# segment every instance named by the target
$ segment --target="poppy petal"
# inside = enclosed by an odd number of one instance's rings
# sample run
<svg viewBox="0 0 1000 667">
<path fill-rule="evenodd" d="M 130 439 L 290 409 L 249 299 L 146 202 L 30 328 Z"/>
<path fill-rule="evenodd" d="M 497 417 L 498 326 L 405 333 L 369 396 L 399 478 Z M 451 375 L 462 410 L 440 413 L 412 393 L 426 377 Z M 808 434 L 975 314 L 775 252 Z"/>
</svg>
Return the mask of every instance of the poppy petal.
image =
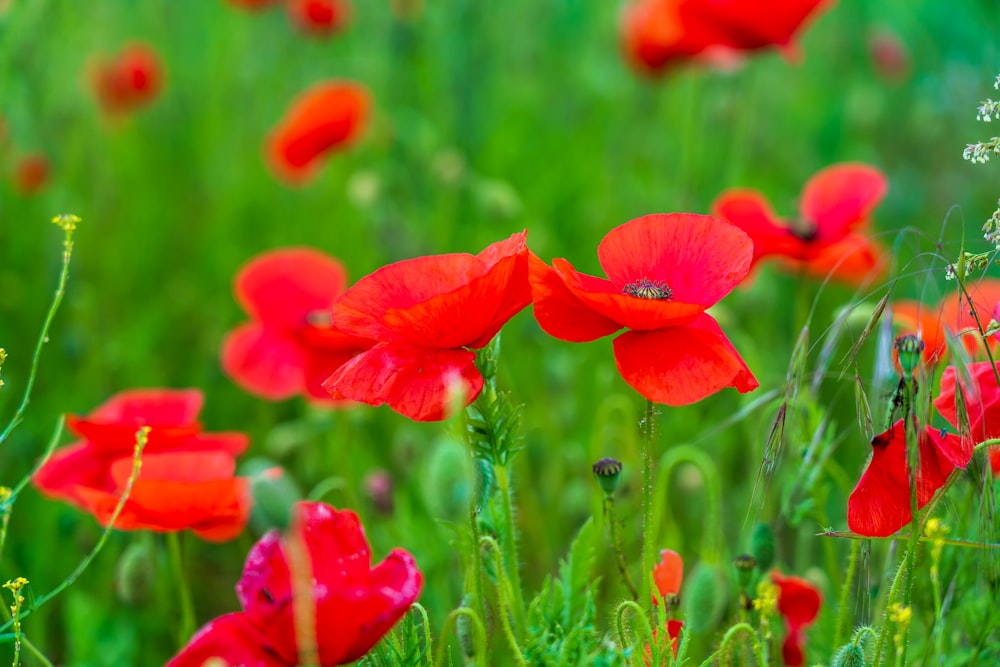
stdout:
<svg viewBox="0 0 1000 667">
<path fill-rule="evenodd" d="M 588 342 L 610 334 L 621 329 L 622 325 L 607 317 L 596 312 L 579 300 L 566 285 L 561 274 L 532 253 L 529 259 L 530 272 L 529 277 L 532 294 L 534 316 L 542 329 L 550 335 L 561 340 L 573 342 Z"/>
<path fill-rule="evenodd" d="M 631 283 L 645 279 L 665 282 L 672 292 L 672 299 L 677 302 L 709 307 L 731 291 L 747 276 L 753 256 L 753 243 L 748 235 L 736 226 L 711 216 L 681 213 L 647 215 L 612 229 L 599 244 L 598 255 L 601 266 L 619 292 Z"/>
<path fill-rule="evenodd" d="M 665 598 L 671 595 L 677 595 L 680 590 L 683 577 L 683 562 L 681 557 L 676 551 L 665 549 L 660 552 L 660 562 L 655 565 L 652 573 L 655 585 L 660 597 Z M 654 596 L 654 604 L 658 604 L 658 598 Z"/>
<path fill-rule="evenodd" d="M 222 367 L 227 376 L 243 389 L 255 395 L 272 400 L 282 400 L 295 394 L 303 388 L 306 362 L 302 350 L 295 340 L 277 328 L 252 322 L 240 326 L 228 333 L 223 342 L 221 356 Z"/>
<path fill-rule="evenodd" d="M 324 387 L 336 398 L 346 398 L 377 406 L 385 403 L 397 412 L 417 421 L 436 421 L 446 418 L 456 390 L 465 391 L 464 405 L 468 405 L 477 397 L 483 386 L 483 378 L 475 366 L 475 354 L 471 350 L 426 348 L 390 343 L 382 343 L 357 356 L 340 368 L 324 383 Z"/>
<path fill-rule="evenodd" d="M 1000 390 L 997 383 L 997 374 L 1000 370 L 1000 364 L 995 365 L 988 362 L 976 362 L 969 365 L 967 369 L 974 386 L 962 387 L 962 397 L 969 423 L 971 440 L 967 444 L 973 446 L 991 438 L 1000 437 Z M 956 402 L 957 374 L 954 366 L 949 366 L 944 371 L 941 377 L 939 393 L 934 403 L 939 413 L 957 430 L 960 426 Z M 964 451 L 950 458 L 955 465 L 965 467 L 969 460 Z"/>
<path fill-rule="evenodd" d="M 888 262 L 885 250 L 877 243 L 859 233 L 846 235 L 840 242 L 825 245 L 813 242 L 814 250 L 802 265 L 805 272 L 820 278 L 830 278 L 850 285 L 865 286 L 881 276 L 885 272 Z"/>
<path fill-rule="evenodd" d="M 760 385 L 714 319 L 703 313 L 688 326 L 641 332 L 627 331 L 614 340 L 614 350 L 617 367 L 625 380 L 643 396 L 655 402 L 678 406 L 696 402 L 726 387 L 733 387 L 742 393 L 752 391 Z"/>
<path fill-rule="evenodd" d="M 204 401 L 202 392 L 198 389 L 177 390 L 173 389 L 137 389 L 119 392 L 91 412 L 88 419 L 93 421 L 114 422 L 127 422 L 136 426 L 147 425 L 154 427 L 159 426 L 181 426 L 195 423 Z"/>
<path fill-rule="evenodd" d="M 243 309 L 254 319 L 279 327 L 297 328 L 306 324 L 310 315 L 316 311 L 328 311 L 337 297 L 345 288 L 347 279 L 345 269 L 339 261 L 315 249 L 303 247 L 292 247 L 269 251 L 256 256 L 241 267 L 234 281 L 234 288 L 237 300 Z"/>
<path fill-rule="evenodd" d="M 828 167 L 816 173 L 804 186 L 800 203 L 801 215 L 808 221 L 816 225 L 816 242 L 837 242 L 853 229 L 864 222 L 886 194 L 888 187 L 887 180 L 880 170 L 872 166 L 858 163 L 843 163 Z"/>
<path fill-rule="evenodd" d="M 203 667 L 214 659 L 221 659 L 225 665 L 240 665 L 244 667 L 285 667 L 286 663 L 280 660 L 266 649 L 261 632 L 245 613 L 232 613 L 214 619 L 197 631 L 186 646 L 167 663 L 166 667 Z"/>
</svg>

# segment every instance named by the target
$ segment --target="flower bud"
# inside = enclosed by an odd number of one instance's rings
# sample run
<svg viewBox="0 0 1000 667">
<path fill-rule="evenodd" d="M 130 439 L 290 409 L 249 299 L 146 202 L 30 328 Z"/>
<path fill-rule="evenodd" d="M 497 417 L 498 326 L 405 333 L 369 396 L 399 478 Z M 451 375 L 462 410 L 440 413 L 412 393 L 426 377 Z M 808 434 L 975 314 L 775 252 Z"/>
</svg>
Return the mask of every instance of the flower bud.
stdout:
<svg viewBox="0 0 1000 667">
<path fill-rule="evenodd" d="M 746 590 L 752 583 L 753 574 L 757 566 L 757 560 L 751 555 L 747 554 L 743 554 L 736 557 L 732 563 L 737 570 L 737 576 L 740 587 Z"/>
<path fill-rule="evenodd" d="M 619 477 L 623 467 L 621 462 L 612 458 L 602 458 L 593 465 L 592 469 L 598 482 L 605 494 L 609 496 L 613 495 L 617 487 L 619 481 Z"/>
<path fill-rule="evenodd" d="M 717 626 L 725 611 L 728 602 L 724 581 L 715 567 L 702 562 L 697 565 L 689 575 L 683 590 L 684 615 L 686 627 L 693 633 L 698 634 L 712 630 Z"/>
<path fill-rule="evenodd" d="M 751 536 L 750 549 L 750 553 L 756 560 L 759 571 L 764 572 L 769 570 L 773 564 L 775 559 L 775 537 L 773 532 L 769 525 L 765 523 L 758 523 L 754 528 Z"/>
<path fill-rule="evenodd" d="M 147 600 L 156 580 L 156 558 L 153 546 L 149 539 L 141 539 L 133 542 L 124 550 L 116 566 L 115 587 L 119 598 L 128 605 L 141 605 Z"/>
<path fill-rule="evenodd" d="M 908 377 L 912 375 L 921 362 L 921 353 L 923 352 L 925 345 L 921 338 L 914 334 L 908 334 L 897 337 L 895 341 L 895 348 L 900 366 L 904 375 Z"/>
<path fill-rule="evenodd" d="M 866 667 L 867 665 L 863 648 L 850 643 L 837 650 L 830 667 Z"/>
</svg>

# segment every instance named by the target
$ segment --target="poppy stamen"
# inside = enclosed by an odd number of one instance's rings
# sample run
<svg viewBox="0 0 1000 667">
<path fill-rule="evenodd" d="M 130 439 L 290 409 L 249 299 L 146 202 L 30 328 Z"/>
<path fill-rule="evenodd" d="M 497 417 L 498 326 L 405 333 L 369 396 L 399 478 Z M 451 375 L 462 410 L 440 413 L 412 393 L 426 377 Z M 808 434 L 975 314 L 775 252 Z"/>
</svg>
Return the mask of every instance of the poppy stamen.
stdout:
<svg viewBox="0 0 1000 667">
<path fill-rule="evenodd" d="M 668 300 L 672 298 L 672 291 L 664 280 L 651 280 L 647 278 L 642 279 L 626 284 L 622 289 L 622 293 L 637 298 L 657 300 Z"/>
</svg>

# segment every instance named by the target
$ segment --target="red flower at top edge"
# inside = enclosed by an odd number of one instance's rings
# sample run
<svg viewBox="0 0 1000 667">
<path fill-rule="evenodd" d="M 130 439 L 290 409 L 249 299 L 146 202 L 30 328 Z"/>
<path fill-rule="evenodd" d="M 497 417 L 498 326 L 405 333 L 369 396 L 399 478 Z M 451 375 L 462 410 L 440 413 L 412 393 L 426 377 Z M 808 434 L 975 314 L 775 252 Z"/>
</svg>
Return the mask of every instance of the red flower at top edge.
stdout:
<svg viewBox="0 0 1000 667">
<path fill-rule="evenodd" d="M 878 169 L 864 164 L 844 163 L 827 167 L 816 174 L 805 184 L 800 202 L 800 219 L 796 221 L 783 221 L 777 218 L 766 199 L 757 191 L 746 189 L 731 189 L 721 194 L 712 205 L 713 214 L 723 218 L 744 230 L 754 241 L 754 265 L 768 257 L 780 257 L 789 267 L 820 277 L 828 276 L 855 285 L 864 284 L 874 279 L 885 267 L 884 250 L 863 233 L 870 214 L 887 192 L 887 181 Z"/>
<path fill-rule="evenodd" d="M 609 280 L 580 273 L 565 259 L 555 259 L 551 267 L 532 254 L 530 275 L 535 317 L 544 331 L 561 340 L 580 342 L 595 340 L 624 328 L 631 329 L 614 339 L 616 365 L 625 380 L 648 400 L 671 405 L 691 404 L 728 386 L 743 392 L 753 391 L 759 384 L 715 320 L 704 312 L 739 284 L 748 272 L 754 247 L 745 233 L 732 225 L 709 216 L 681 213 L 646 215 L 615 228 L 606 235 L 598 247 L 598 258 Z"/>
<path fill-rule="evenodd" d="M 344 332 L 376 339 L 379 344 L 340 367 L 323 385 L 336 398 L 348 398 L 374 405 L 387 404 L 394 410 L 417 421 L 444 420 L 455 388 L 464 390 L 466 406 L 477 397 L 485 382 L 474 364 L 474 349 L 485 347 L 507 321 L 530 302 L 526 231 L 491 245 L 477 255 L 461 253 L 421 257 L 390 264 L 359 280 L 333 306 L 333 324 Z"/>
<path fill-rule="evenodd" d="M 320 37 L 329 36 L 345 26 L 350 16 L 350 7 L 345 0 L 288 0 L 287 6 L 290 19 L 301 31 L 309 35 Z"/>
<path fill-rule="evenodd" d="M 120 53 L 110 58 L 96 61 L 91 77 L 91 82 L 98 100 L 103 110 L 110 114 L 125 113 L 152 102 L 161 91 L 163 79 L 163 68 L 158 55 L 153 48 L 144 44 L 136 43 L 125 46 Z"/>
<path fill-rule="evenodd" d="M 248 480 L 235 476 L 235 457 L 247 448 L 247 437 L 240 433 L 203 433 L 196 419 L 203 400 L 200 390 L 141 389 L 118 393 L 86 417 L 67 416 L 68 428 L 82 440 L 57 450 L 35 474 L 32 482 L 46 495 L 61 499 L 93 514 L 101 524 L 107 525 L 132 472 L 136 431 L 143 425 L 151 428 L 142 458 L 142 469 L 114 527 L 123 530 L 149 530 L 168 532 L 190 529 L 204 539 L 219 542 L 237 537 L 248 519 L 249 499 Z"/>
<path fill-rule="evenodd" d="M 243 574 L 235 589 L 244 611 L 223 615 L 204 626 L 166 667 L 202 667 L 209 658 L 220 658 L 228 664 L 250 667 L 291 667 L 300 664 L 293 605 L 292 573 L 298 568 L 308 568 L 304 580 L 313 582 L 311 606 L 316 620 L 311 634 L 316 642 L 318 666 L 327 667 L 353 662 L 368 652 L 408 610 L 422 590 L 422 576 L 409 552 L 396 548 L 378 565 L 371 567 L 371 551 L 356 513 L 317 502 L 300 502 L 295 505 L 291 534 L 284 536 L 273 530 L 258 541 L 248 554 Z"/>
<path fill-rule="evenodd" d="M 871 443 L 873 451 L 871 460 L 848 500 L 847 516 L 849 529 L 860 535 L 888 537 L 912 521 L 909 472 L 905 434 L 902 419 L 892 425 L 889 430 L 874 437 Z M 917 473 L 917 507 L 922 509 L 943 485 L 952 471 L 967 466 L 972 454 L 972 444 L 953 434 L 927 426 L 919 435 L 919 469 Z"/>
<path fill-rule="evenodd" d="M 803 631 L 813 623 L 818 614 L 822 601 L 822 597 L 818 589 L 805 579 L 794 576 L 785 576 L 775 570 L 771 575 L 772 582 L 779 588 L 777 606 L 786 623 L 786 636 L 782 646 L 783 660 L 788 667 L 798 667 L 804 664 L 805 659 L 803 646 L 804 642 Z"/>
<path fill-rule="evenodd" d="M 332 325 L 330 311 L 335 300 L 346 288 L 346 272 L 339 261 L 312 248 L 284 248 L 265 252 L 253 258 L 240 269 L 234 281 L 237 300 L 252 320 L 229 332 L 223 343 L 221 356 L 223 369 L 240 386 L 251 393 L 272 400 L 281 400 L 296 394 L 304 394 L 313 400 L 333 402 L 321 384 L 338 368 L 356 355 L 372 347 L 374 341 L 341 332 Z"/>
<path fill-rule="evenodd" d="M 693 59 L 715 60 L 725 51 L 725 60 L 730 61 L 743 52 L 775 47 L 794 53 L 793 40 L 809 20 L 833 3 L 827 0 L 785 0 L 769 3 L 766 13 L 755 0 L 635 0 L 625 8 L 622 23 L 623 48 L 629 60 L 642 73 L 661 73 L 671 65 Z"/>
<path fill-rule="evenodd" d="M 349 145 L 359 137 L 366 125 L 371 104 L 367 90 L 359 84 L 346 81 L 328 81 L 314 85 L 297 98 L 268 139 L 266 153 L 269 164 L 279 177 L 291 184 L 303 184 L 311 178 L 321 157 L 332 150 Z"/>
<path fill-rule="evenodd" d="M 946 333 L 959 338 L 970 355 L 974 356 L 983 350 L 983 344 L 976 319 L 973 315 L 974 310 L 984 330 L 988 327 L 995 306 L 1000 299 L 1000 280 L 986 278 L 974 283 L 970 282 L 966 287 L 971 299 L 971 306 L 959 289 L 947 295 L 935 306 L 927 306 L 916 301 L 902 300 L 892 305 L 893 321 L 900 325 L 903 334 L 914 333 L 920 336 L 925 345 L 923 357 L 926 364 L 933 365 L 947 356 Z"/>
</svg>

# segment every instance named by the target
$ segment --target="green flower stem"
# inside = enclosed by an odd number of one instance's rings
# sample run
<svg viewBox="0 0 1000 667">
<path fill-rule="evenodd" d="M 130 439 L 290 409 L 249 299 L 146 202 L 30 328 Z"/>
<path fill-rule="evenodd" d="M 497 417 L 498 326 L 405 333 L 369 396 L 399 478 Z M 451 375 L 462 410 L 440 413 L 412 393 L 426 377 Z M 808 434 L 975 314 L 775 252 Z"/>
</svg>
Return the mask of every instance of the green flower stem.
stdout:
<svg viewBox="0 0 1000 667">
<path fill-rule="evenodd" d="M 503 559 L 506 566 L 505 570 L 511 582 L 512 594 L 511 604 L 516 632 L 521 637 L 526 630 L 526 614 L 524 604 L 522 585 L 519 570 L 519 564 L 516 535 L 516 530 L 513 517 L 512 494 L 510 480 L 509 459 L 507 463 L 495 466 L 496 480 L 502 502 L 503 520 L 504 524 Z"/>
<path fill-rule="evenodd" d="M 494 558 L 494 567 L 498 574 L 496 584 L 499 606 L 499 615 L 505 635 L 519 665 L 527 667 L 527 663 L 517 642 L 511 623 L 510 615 L 507 610 L 512 607 L 511 602 L 508 598 L 510 585 L 508 579 L 500 575 L 503 571 L 503 562 L 501 548 L 493 538 L 488 536 L 482 536 L 480 540 L 480 546 L 486 546 L 490 548 Z"/>
<path fill-rule="evenodd" d="M 653 640 L 652 632 L 649 619 L 643 608 L 637 602 L 629 601 L 623 601 L 616 610 L 616 627 L 619 644 L 623 649 L 630 645 L 626 631 L 624 616 L 627 611 L 631 611 L 642 620 L 641 627 L 643 631 L 642 636 L 648 643 L 652 644 Z"/>
<path fill-rule="evenodd" d="M 764 667 L 768 664 L 764 652 L 762 645 L 754 628 L 749 623 L 741 622 L 730 627 L 723 637 L 718 649 L 709 656 L 705 661 L 701 663 L 701 667 L 707 667 L 713 663 L 719 655 L 723 654 L 729 643 L 733 641 L 737 634 L 741 633 L 746 633 L 751 642 L 757 665 Z"/>
<path fill-rule="evenodd" d="M 839 647 L 843 636 L 849 629 L 851 622 L 851 616 L 848 604 L 857 569 L 857 564 L 861 550 L 862 541 L 853 541 L 851 547 L 848 568 L 841 589 L 838 605 L 838 613 L 833 644 L 834 647 Z"/>
<path fill-rule="evenodd" d="M 620 574 L 634 601 L 638 601 L 639 597 L 636 587 L 632 580 L 627 567 L 618 530 L 618 524 L 616 510 L 615 499 L 613 495 L 605 495 L 604 500 L 604 514 L 608 522 L 612 545 L 617 557 L 617 563 Z"/>
<path fill-rule="evenodd" d="M 641 447 L 642 485 L 643 541 L 642 555 L 643 579 L 654 569 L 654 543 L 655 539 L 653 521 L 653 482 L 652 478 L 653 468 L 653 459 L 650 451 L 654 433 L 654 423 L 655 413 L 653 401 L 647 399 L 644 418 L 641 423 L 642 427 Z"/>
<path fill-rule="evenodd" d="M 181 621 L 179 631 L 179 646 L 183 647 L 194 633 L 196 624 L 190 589 L 184 571 L 181 545 L 179 536 L 177 532 L 171 532 L 165 535 L 175 588 L 178 590 Z"/>
<path fill-rule="evenodd" d="M 446 619 L 439 638 L 440 650 L 434 662 L 435 667 L 444 667 L 445 657 L 449 652 L 449 645 L 447 641 L 448 634 L 453 631 L 460 616 L 468 619 L 473 630 L 475 655 L 484 657 L 484 664 L 488 664 L 486 634 L 483 622 L 472 608 L 462 607 L 452 611 Z"/>
<path fill-rule="evenodd" d="M 667 500 L 668 483 L 672 470 L 681 463 L 690 463 L 699 469 L 704 481 L 706 506 L 705 517 L 705 527 L 703 533 L 703 560 L 709 563 L 718 563 L 721 559 L 722 550 L 720 542 L 722 533 L 721 526 L 721 504 L 722 494 L 718 470 L 711 458 L 701 450 L 691 445 L 681 445 L 670 448 L 660 459 L 659 474 L 663 481 L 656 490 L 654 505 L 664 510 L 655 523 L 653 532 L 654 538 L 660 534 L 668 505 Z"/>
<path fill-rule="evenodd" d="M 421 662 L 425 662 L 428 666 L 432 665 L 432 640 L 430 626 L 429 616 L 425 607 L 417 602 L 411 603 L 410 612 L 418 614 L 421 619 L 421 628 L 423 636 L 423 650 L 420 655 L 425 659 Z"/>
<path fill-rule="evenodd" d="M 889 591 L 882 614 L 882 621 L 876 644 L 872 667 L 878 667 L 881 663 L 882 652 L 888 633 L 890 608 L 895 600 L 905 573 L 907 568 L 905 561 L 909 559 L 911 549 L 907 549 L 907 553 L 904 557 L 904 562 L 898 567 Z"/>
</svg>

